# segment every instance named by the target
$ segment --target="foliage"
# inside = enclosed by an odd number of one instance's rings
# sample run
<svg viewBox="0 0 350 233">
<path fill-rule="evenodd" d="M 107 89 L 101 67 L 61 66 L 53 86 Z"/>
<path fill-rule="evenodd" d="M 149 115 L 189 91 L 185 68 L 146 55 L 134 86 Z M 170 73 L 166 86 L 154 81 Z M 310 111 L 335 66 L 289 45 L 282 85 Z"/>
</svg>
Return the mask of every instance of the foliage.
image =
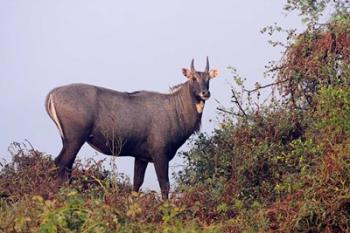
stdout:
<svg viewBox="0 0 350 233">
<path fill-rule="evenodd" d="M 321 14 L 332 1 L 289 1 L 289 9 L 299 9 L 303 15 L 308 18 L 306 31 L 296 36 L 288 38 L 290 42 L 281 61 L 273 66 L 271 71 L 276 82 L 266 85 L 257 85 L 253 90 L 247 90 L 241 77 L 234 71 L 234 80 L 238 88 L 233 88 L 232 98 L 233 108 L 219 108 L 223 116 L 222 122 L 212 135 L 203 134 L 193 140 L 191 150 L 182 154 L 187 166 L 177 176 L 178 190 L 184 192 L 186 196 L 207 193 L 200 206 L 216 206 L 221 213 L 231 213 L 231 225 L 241 232 L 350 232 L 349 194 L 350 166 L 349 162 L 350 122 L 350 62 L 349 57 L 350 41 L 349 32 L 350 18 L 346 6 L 339 1 L 335 1 L 336 11 L 326 24 L 318 24 Z M 271 98 L 269 102 L 259 103 L 261 90 L 272 86 L 270 94 Z M 253 100 L 252 93 L 258 93 L 257 98 Z M 275 97 L 276 89 L 280 95 Z"/>
<path fill-rule="evenodd" d="M 220 215 L 226 211 L 225 206 L 217 209 L 209 207 L 214 212 L 209 215 L 196 203 L 182 197 L 174 195 L 170 201 L 163 202 L 157 193 L 152 192 L 142 193 L 131 192 L 131 187 L 128 179 L 120 175 L 116 176 L 116 172 L 107 171 L 102 162 L 90 160 L 84 163 L 77 161 L 74 167 L 70 184 L 60 184 L 56 178 L 56 168 L 51 157 L 19 143 L 14 143 L 12 147 L 12 161 L 1 166 L 0 173 L 0 232 L 86 232 L 211 232 L 220 232 L 227 225 L 221 221 L 227 219 L 228 214 Z M 215 219 L 210 218 L 215 215 Z"/>
<path fill-rule="evenodd" d="M 295 39 L 295 43 L 288 48 L 283 59 L 279 65 L 279 70 L 276 81 L 279 85 L 279 89 L 283 97 L 290 97 L 286 99 L 295 107 L 303 108 L 313 106 L 313 95 L 322 87 L 329 87 L 342 85 L 349 86 L 350 58 L 350 32 L 349 28 L 350 22 L 350 18 L 349 14 L 343 12 L 333 16 L 329 23 L 315 30 L 308 30 L 301 34 Z"/>
<path fill-rule="evenodd" d="M 336 14 L 349 10 L 350 5 L 349 1 L 339 0 L 288 0 L 284 7 L 287 12 L 297 11 L 301 17 L 302 21 L 307 24 L 308 28 L 316 27 L 319 23 L 327 10 L 331 10 Z"/>
</svg>

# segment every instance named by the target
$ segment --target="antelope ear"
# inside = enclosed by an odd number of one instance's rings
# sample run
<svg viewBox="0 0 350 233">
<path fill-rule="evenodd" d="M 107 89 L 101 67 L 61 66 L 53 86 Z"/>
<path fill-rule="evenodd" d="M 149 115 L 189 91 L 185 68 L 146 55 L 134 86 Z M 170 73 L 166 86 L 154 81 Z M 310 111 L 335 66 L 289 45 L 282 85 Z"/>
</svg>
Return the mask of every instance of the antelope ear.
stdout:
<svg viewBox="0 0 350 233">
<path fill-rule="evenodd" d="M 183 68 L 182 71 L 183 75 L 189 79 L 193 78 L 192 77 L 191 71 L 189 69 Z"/>
<path fill-rule="evenodd" d="M 210 79 L 212 79 L 218 76 L 219 72 L 217 69 L 212 69 L 212 71 L 211 69 L 209 73 Z"/>
</svg>

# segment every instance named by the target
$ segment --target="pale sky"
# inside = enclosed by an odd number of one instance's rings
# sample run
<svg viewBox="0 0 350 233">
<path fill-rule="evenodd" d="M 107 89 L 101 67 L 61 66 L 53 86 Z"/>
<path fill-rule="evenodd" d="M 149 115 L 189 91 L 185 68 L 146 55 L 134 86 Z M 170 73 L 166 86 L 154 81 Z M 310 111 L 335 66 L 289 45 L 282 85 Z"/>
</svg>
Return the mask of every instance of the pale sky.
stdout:
<svg viewBox="0 0 350 233">
<path fill-rule="evenodd" d="M 189 67 L 191 59 L 195 58 L 195 67 L 199 70 L 204 69 L 206 56 L 209 56 L 211 67 L 219 68 L 220 76 L 212 81 L 210 89 L 212 96 L 205 108 L 201 130 L 210 133 L 217 123 L 215 98 L 225 105 L 229 106 L 230 89 L 228 83 L 232 82 L 232 74 L 225 68 L 232 66 L 238 68 L 240 74 L 252 84 L 257 81 L 264 82 L 263 76 L 264 68 L 268 61 L 280 58 L 282 50 L 273 48 L 267 43 L 268 37 L 259 33 L 263 27 L 278 22 L 289 27 L 300 27 L 299 18 L 290 16 L 285 17 L 282 8 L 285 1 L 279 0 L 253 0 L 249 1 L 237 0 L 221 0 L 217 1 L 201 0 L 190 0 L 163 1 L 159 0 L 137 1 L 48 0 L 0 0 L 0 161 L 10 158 L 7 148 L 13 141 L 22 142 L 27 138 L 37 150 L 56 156 L 61 149 L 61 141 L 57 129 L 46 113 L 44 106 L 45 96 L 52 88 L 69 83 L 87 83 L 122 91 L 149 90 L 168 93 L 169 87 L 185 81 L 180 68 Z M 143 189 L 159 190 L 153 164 L 148 166 Z M 117 159 L 118 170 L 132 177 L 134 160 L 131 156 Z M 96 156 L 96 152 L 86 144 L 78 155 L 78 158 L 91 157 L 102 159 L 108 156 Z M 174 165 L 183 163 L 176 157 L 169 165 Z"/>
</svg>

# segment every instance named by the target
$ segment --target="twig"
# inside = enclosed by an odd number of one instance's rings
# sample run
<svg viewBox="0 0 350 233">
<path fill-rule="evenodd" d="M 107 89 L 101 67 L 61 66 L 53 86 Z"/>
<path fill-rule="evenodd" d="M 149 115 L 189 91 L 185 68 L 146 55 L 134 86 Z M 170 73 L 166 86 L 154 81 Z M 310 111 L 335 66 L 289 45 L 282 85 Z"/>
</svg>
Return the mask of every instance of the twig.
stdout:
<svg viewBox="0 0 350 233">
<path fill-rule="evenodd" d="M 284 79 L 286 80 L 282 80 L 277 82 L 272 83 L 257 87 L 257 88 L 250 90 L 244 89 L 244 91 L 248 93 L 249 94 L 250 94 L 259 90 L 262 89 L 272 86 L 282 83 L 289 81 L 289 79 Z"/>
<path fill-rule="evenodd" d="M 106 189 L 102 183 L 99 179 L 92 175 L 91 178 L 94 180 L 103 188 L 104 192 L 105 193 L 106 193 Z"/>
<path fill-rule="evenodd" d="M 264 73 L 268 73 L 273 72 L 277 70 L 283 69 L 285 67 L 283 66 L 276 66 L 274 67 L 273 67 L 270 69 L 264 72 Z"/>
<path fill-rule="evenodd" d="M 236 114 L 234 112 L 230 111 L 227 110 L 220 107 L 217 107 L 217 110 L 220 111 L 224 112 L 225 113 L 232 114 Z"/>
<path fill-rule="evenodd" d="M 23 140 L 30 146 L 32 151 L 34 151 L 34 148 L 28 139 Z"/>
<path fill-rule="evenodd" d="M 239 102 L 239 101 L 236 95 L 235 94 L 235 93 L 232 89 L 232 97 L 234 98 L 233 102 L 237 105 L 240 111 L 241 111 L 245 118 L 246 118 L 248 117 L 243 108 Z"/>
</svg>

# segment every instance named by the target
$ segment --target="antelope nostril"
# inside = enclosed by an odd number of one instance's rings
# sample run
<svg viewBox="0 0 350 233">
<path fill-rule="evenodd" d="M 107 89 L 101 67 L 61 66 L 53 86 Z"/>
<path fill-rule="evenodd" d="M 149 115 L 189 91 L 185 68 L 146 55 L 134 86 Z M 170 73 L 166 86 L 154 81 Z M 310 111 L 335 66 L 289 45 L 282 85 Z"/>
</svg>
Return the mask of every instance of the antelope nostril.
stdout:
<svg viewBox="0 0 350 233">
<path fill-rule="evenodd" d="M 208 98 L 210 97 L 210 92 L 208 91 L 202 91 L 202 96 Z"/>
</svg>

